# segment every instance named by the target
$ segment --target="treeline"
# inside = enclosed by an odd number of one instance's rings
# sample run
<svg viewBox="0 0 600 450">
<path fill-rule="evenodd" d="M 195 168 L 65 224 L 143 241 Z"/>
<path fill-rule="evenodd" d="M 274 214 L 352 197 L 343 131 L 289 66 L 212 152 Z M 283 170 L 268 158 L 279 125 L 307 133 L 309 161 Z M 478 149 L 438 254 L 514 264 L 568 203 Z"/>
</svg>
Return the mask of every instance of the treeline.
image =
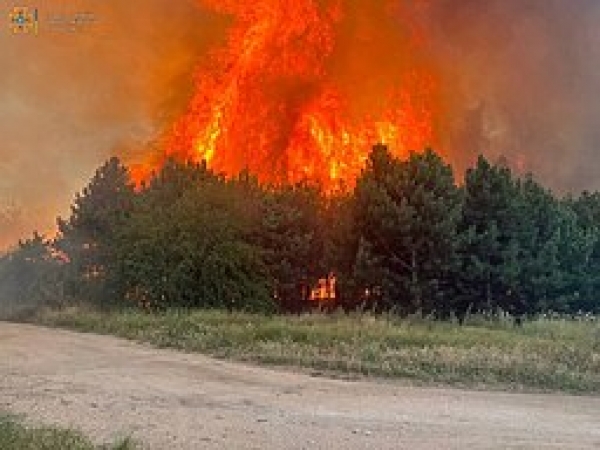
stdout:
<svg viewBox="0 0 600 450">
<path fill-rule="evenodd" d="M 565 313 L 600 312 L 600 302 L 595 294 L 600 288 L 600 193 L 585 193 L 576 198 L 558 198 L 530 177 L 518 178 L 503 163 L 494 164 L 482 157 L 467 171 L 463 183 L 457 184 L 451 167 L 432 151 L 412 155 L 406 160 L 395 159 L 383 145 L 375 146 L 353 191 L 337 195 L 326 195 L 309 182 L 283 186 L 263 186 L 247 172 L 231 179 L 212 172 L 206 165 L 168 161 L 146 184 L 135 189 L 126 167 L 115 157 L 99 168 L 90 183 L 74 200 L 70 216 L 58 221 L 59 235 L 50 241 L 37 234 L 0 259 L 0 297 L 18 302 L 38 301 L 61 303 L 86 300 L 98 305 L 135 304 L 146 308 L 207 307 L 261 311 L 301 311 L 315 304 L 308 299 L 317 280 L 332 272 L 336 277 L 336 306 L 348 308 L 366 307 L 405 314 L 420 312 L 438 317 L 502 310 L 518 316 L 549 311 Z"/>
</svg>

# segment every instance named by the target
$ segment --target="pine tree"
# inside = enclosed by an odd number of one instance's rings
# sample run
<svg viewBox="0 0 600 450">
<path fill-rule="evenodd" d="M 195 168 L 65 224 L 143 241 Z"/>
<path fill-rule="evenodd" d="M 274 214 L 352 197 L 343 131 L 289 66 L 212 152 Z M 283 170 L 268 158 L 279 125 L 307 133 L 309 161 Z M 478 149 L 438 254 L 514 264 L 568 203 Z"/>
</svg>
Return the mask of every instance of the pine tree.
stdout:
<svg viewBox="0 0 600 450">
<path fill-rule="evenodd" d="M 392 307 L 407 312 L 420 310 L 426 313 L 447 311 L 450 305 L 452 292 L 451 278 L 455 262 L 457 242 L 456 228 L 460 213 L 461 198 L 459 189 L 455 185 L 451 168 L 429 149 L 422 154 L 412 153 L 406 162 L 393 158 L 385 146 L 379 145 L 374 148 L 368 160 L 367 167 L 358 181 L 356 191 L 358 229 L 364 242 L 362 246 L 363 260 L 367 260 L 371 276 L 376 278 L 374 287 L 381 291 L 381 299 L 385 307 Z"/>
<path fill-rule="evenodd" d="M 264 196 L 262 219 L 260 226 L 260 234 L 256 242 L 262 251 L 263 259 L 275 284 L 276 295 L 280 306 L 286 311 L 299 311 L 307 307 L 311 288 L 320 277 L 324 276 L 329 268 L 324 268 L 325 237 L 322 219 L 324 208 L 322 195 L 317 187 L 302 184 L 283 186 L 266 190 Z"/>
<path fill-rule="evenodd" d="M 482 311 L 496 308 L 509 309 L 513 303 L 522 265 L 519 259 L 518 222 L 519 209 L 517 184 L 508 168 L 502 164 L 492 165 L 481 155 L 475 167 L 467 170 L 464 188 L 464 203 L 459 227 L 462 237 L 460 250 L 462 267 L 458 275 L 457 282 L 459 290 L 456 301 L 457 312 L 461 315 L 468 311 Z"/>
<path fill-rule="evenodd" d="M 117 294 L 116 278 L 113 265 L 115 248 L 114 241 L 121 226 L 127 221 L 133 207 L 134 189 L 127 168 L 114 156 L 98 169 L 89 184 L 77 195 L 71 208 L 71 216 L 67 219 L 58 219 L 59 235 L 56 242 L 57 249 L 67 256 L 69 262 L 65 269 L 69 293 L 82 299 L 89 299 L 101 302 L 112 301 Z"/>
<path fill-rule="evenodd" d="M 32 237 L 20 241 L 15 249 L 0 257 L 0 302 L 3 306 L 3 310 L 11 309 L 17 311 L 23 308 L 32 307 L 42 304 L 61 304 L 64 299 L 60 274 L 62 267 L 62 262 L 56 253 L 51 242 L 38 233 L 34 233 Z"/>
<path fill-rule="evenodd" d="M 500 309 L 518 316 L 532 314 L 551 309 L 566 312 L 580 298 L 591 248 L 590 234 L 578 225 L 572 210 L 559 202 L 551 192 L 545 189 L 530 176 L 520 179 L 514 178 L 510 170 L 502 164 L 492 165 L 481 156 L 476 166 L 468 171 L 465 184 L 465 200 L 461 225 L 465 237 L 461 250 L 463 267 L 457 279 L 459 285 L 458 308 L 459 312 L 468 310 L 485 311 Z"/>
<path fill-rule="evenodd" d="M 600 298 L 597 294 L 600 290 L 600 192 L 592 193 L 585 191 L 576 199 L 568 198 L 563 202 L 566 208 L 573 212 L 578 225 L 580 238 L 577 242 L 585 241 L 584 248 L 589 248 L 588 258 L 579 257 L 575 262 L 579 263 L 574 267 L 580 267 L 578 273 L 571 273 L 571 279 L 578 279 L 578 289 L 570 302 L 569 311 L 574 312 L 579 311 L 600 312 Z"/>
<path fill-rule="evenodd" d="M 336 304 L 347 309 L 353 309 L 368 301 L 364 295 L 365 289 L 364 285 L 368 285 L 368 280 L 363 283 L 357 279 L 357 263 L 361 240 L 357 229 L 355 197 L 352 192 L 340 194 L 325 199 L 324 215 L 319 226 L 323 229 L 324 249 L 324 259 L 323 268 L 336 276 Z"/>
</svg>

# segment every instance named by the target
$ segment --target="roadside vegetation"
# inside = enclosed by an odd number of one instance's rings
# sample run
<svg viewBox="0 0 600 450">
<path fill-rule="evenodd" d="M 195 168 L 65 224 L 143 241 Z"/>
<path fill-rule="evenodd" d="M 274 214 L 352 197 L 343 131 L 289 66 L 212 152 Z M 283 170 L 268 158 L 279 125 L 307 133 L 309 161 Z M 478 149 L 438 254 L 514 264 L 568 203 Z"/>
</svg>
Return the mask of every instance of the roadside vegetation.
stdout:
<svg viewBox="0 0 600 450">
<path fill-rule="evenodd" d="M 600 193 L 583 193 L 578 197 L 559 198 L 530 177 L 517 176 L 503 162 L 493 163 L 482 157 L 465 173 L 463 185 L 458 183 L 451 167 L 432 150 L 412 154 L 406 159 L 395 158 L 384 145 L 375 147 L 354 187 L 334 194 L 309 183 L 262 185 L 247 172 L 228 179 L 204 165 L 170 160 L 142 186 L 134 186 L 127 168 L 115 157 L 100 167 L 88 185 L 76 196 L 69 215 L 58 220 L 58 235 L 52 240 L 36 234 L 0 258 L 0 304 L 12 303 L 22 307 L 38 304 L 66 305 L 84 300 L 99 307 L 134 305 L 142 309 L 211 308 L 264 313 L 305 311 L 314 306 L 313 289 L 331 273 L 336 277 L 326 300 L 349 311 L 361 307 L 405 316 L 420 313 L 442 319 L 503 310 L 519 318 L 553 311 L 564 314 L 600 313 Z"/>
<path fill-rule="evenodd" d="M 339 313 L 290 316 L 205 311 L 171 310 L 156 314 L 150 314 L 134 310 L 100 312 L 86 308 L 70 308 L 62 310 L 40 310 L 34 320 L 38 323 L 81 331 L 114 335 L 157 346 L 204 353 L 221 358 L 264 364 L 311 369 L 316 372 L 351 377 L 362 375 L 410 380 L 415 383 L 435 384 L 439 383 L 463 386 L 536 391 L 566 391 L 576 393 L 600 394 L 600 322 L 556 319 L 539 319 L 516 326 L 511 319 L 475 317 L 468 318 L 463 326 L 451 321 L 435 321 L 414 316 L 402 319 L 394 315 L 350 314 Z"/>
<path fill-rule="evenodd" d="M 0 313 L 27 319 L 33 313 L 39 323 L 118 335 L 144 342 L 242 360 L 336 372 L 412 379 L 416 381 L 584 392 L 599 392 L 600 357 L 598 324 L 593 322 L 537 319 L 544 316 L 592 318 L 600 312 L 600 193 L 583 192 L 577 197 L 560 198 L 529 176 L 516 175 L 503 161 L 492 162 L 482 157 L 464 175 L 464 183 L 459 183 L 450 166 L 432 150 L 411 154 L 405 159 L 395 158 L 384 145 L 376 145 L 354 187 L 332 194 L 311 183 L 263 185 L 246 171 L 228 179 L 205 165 L 170 159 L 144 183 L 135 187 L 127 167 L 115 157 L 105 163 L 73 201 L 70 214 L 58 220 L 58 235 L 51 240 L 36 233 L 0 257 Z M 306 314 L 315 309 L 326 308 L 331 314 Z M 511 320 L 494 318 L 497 311 L 504 311 Z"/>
<path fill-rule="evenodd" d="M 91 441 L 78 432 L 72 430 L 54 427 L 36 427 L 23 424 L 21 421 L 12 416 L 0 414 L 0 449 L 5 450 L 133 450 L 138 448 L 131 440 L 126 439 L 114 444 L 98 446 L 93 444 Z"/>
</svg>

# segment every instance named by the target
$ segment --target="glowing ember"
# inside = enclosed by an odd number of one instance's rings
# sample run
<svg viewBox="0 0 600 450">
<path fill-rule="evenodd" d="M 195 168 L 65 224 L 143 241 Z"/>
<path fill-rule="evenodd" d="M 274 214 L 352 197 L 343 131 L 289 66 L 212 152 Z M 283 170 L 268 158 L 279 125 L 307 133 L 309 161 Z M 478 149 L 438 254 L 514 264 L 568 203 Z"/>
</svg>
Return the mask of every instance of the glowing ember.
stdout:
<svg viewBox="0 0 600 450">
<path fill-rule="evenodd" d="M 198 71 L 196 90 L 186 113 L 176 124 L 168 143 L 166 155 L 196 161 L 206 160 L 211 168 L 231 175 L 247 169 L 266 182 L 281 182 L 307 179 L 319 182 L 329 191 L 343 183 L 351 185 L 359 173 L 372 146 L 377 143 L 386 143 L 396 155 L 403 156 L 410 150 L 420 150 L 434 143 L 433 117 L 436 92 L 435 77 L 421 70 L 403 68 L 389 76 L 378 89 L 381 94 L 377 106 L 360 104 L 359 100 L 372 93 L 362 89 L 369 82 L 360 73 L 352 78 L 352 71 L 336 64 L 342 51 L 353 60 L 352 66 L 360 65 L 359 59 L 364 58 L 367 66 L 374 59 L 362 54 L 351 55 L 348 49 L 348 37 L 340 37 L 347 21 L 355 21 L 361 12 L 351 0 L 202 0 L 201 4 L 215 11 L 231 15 L 233 19 L 226 46 L 215 53 Z M 375 33 L 379 25 L 376 16 L 356 26 L 356 40 Z M 381 1 L 380 13 L 390 16 L 395 12 Z M 370 68 L 375 76 L 380 68 L 375 66 Z M 403 26 L 398 19 L 394 26 Z M 361 51 L 369 50 L 364 44 Z"/>
</svg>

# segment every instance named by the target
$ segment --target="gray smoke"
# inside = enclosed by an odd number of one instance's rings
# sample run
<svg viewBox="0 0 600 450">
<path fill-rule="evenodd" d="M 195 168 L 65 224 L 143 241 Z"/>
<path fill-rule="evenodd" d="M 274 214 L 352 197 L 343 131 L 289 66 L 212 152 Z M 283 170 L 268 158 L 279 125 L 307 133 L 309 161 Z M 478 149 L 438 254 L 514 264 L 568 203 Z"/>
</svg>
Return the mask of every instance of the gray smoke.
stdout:
<svg viewBox="0 0 600 450">
<path fill-rule="evenodd" d="M 461 165 L 471 162 L 474 154 L 482 152 L 493 158 L 503 155 L 521 171 L 531 171 L 542 181 L 560 193 L 600 189 L 600 103 L 597 99 L 600 88 L 600 2 L 596 0 L 437 0 L 432 2 L 430 14 L 424 19 L 433 39 L 432 53 L 441 65 L 452 117 L 447 129 L 449 142 L 462 156 Z"/>
<path fill-rule="evenodd" d="M 110 155 L 117 153 L 133 160 L 143 149 L 144 143 L 151 139 L 182 110 L 192 85 L 191 74 L 200 56 L 221 35 L 215 33 L 215 27 L 223 28 L 222 21 L 208 20 L 193 0 L 136 0 L 132 1 L 108 0 L 41 0 L 30 4 L 39 10 L 40 24 L 38 36 L 13 35 L 9 30 L 7 17 L 15 3 L 2 0 L 0 4 L 0 57 L 2 65 L 0 81 L 0 250 L 35 229 L 45 233 L 53 233 L 56 215 L 67 213 L 74 193 L 80 190 L 100 164 Z M 64 31 L 49 23 L 54 17 L 70 18 L 81 12 L 93 12 L 95 21 L 74 31 Z"/>
</svg>

